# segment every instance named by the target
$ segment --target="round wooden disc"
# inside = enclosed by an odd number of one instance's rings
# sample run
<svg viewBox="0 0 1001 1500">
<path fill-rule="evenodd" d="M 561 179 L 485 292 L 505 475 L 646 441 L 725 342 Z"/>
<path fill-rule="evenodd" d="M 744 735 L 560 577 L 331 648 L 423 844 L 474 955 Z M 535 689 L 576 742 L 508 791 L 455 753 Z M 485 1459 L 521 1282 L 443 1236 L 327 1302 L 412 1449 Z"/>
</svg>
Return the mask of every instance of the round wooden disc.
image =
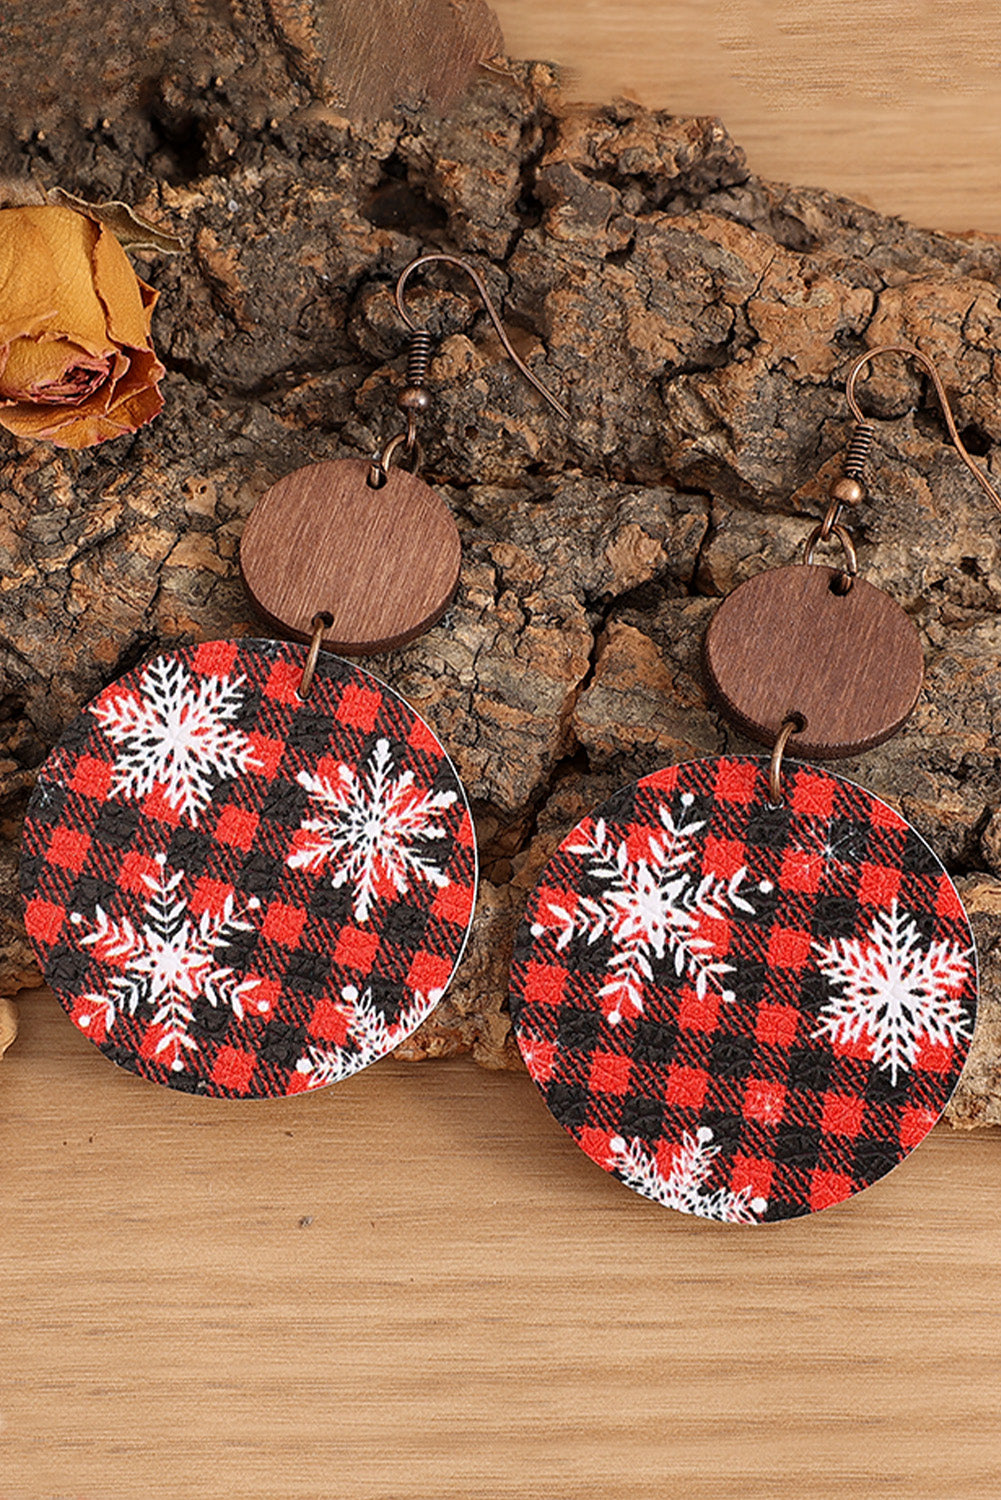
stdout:
<svg viewBox="0 0 1001 1500">
<path fill-rule="evenodd" d="M 839 574 L 826 566 L 796 565 L 764 571 L 738 587 L 719 607 L 705 637 L 704 658 L 710 687 L 726 713 L 751 737 L 773 744 L 787 715 L 798 712 L 807 722 L 791 743 L 790 754 L 832 759 L 857 753 L 888 739 L 911 714 L 923 681 L 923 656 L 916 629 L 901 607 L 883 592 L 859 578 L 847 594 L 834 593 L 832 584 Z"/>
<path fill-rule="evenodd" d="M 367 484 L 370 465 L 366 460 L 337 460 L 303 467 L 280 479 L 263 494 L 246 523 L 240 547 L 240 566 L 248 593 L 269 621 L 295 638 L 309 639 L 315 614 L 328 612 L 334 620 L 323 640 L 326 648 L 348 654 L 365 654 L 404 645 L 434 624 L 444 613 L 456 591 L 461 561 L 461 544 L 453 516 L 438 495 L 415 474 L 393 467 L 381 489 Z"/>
</svg>

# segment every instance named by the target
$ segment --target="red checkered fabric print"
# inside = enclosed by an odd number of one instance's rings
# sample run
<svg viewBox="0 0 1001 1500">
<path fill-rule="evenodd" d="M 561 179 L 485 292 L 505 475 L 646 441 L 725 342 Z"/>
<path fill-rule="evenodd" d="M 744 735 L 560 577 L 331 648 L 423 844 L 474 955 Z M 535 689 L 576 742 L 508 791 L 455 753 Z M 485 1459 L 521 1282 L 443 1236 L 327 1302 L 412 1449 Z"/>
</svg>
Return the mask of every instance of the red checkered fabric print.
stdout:
<svg viewBox="0 0 1001 1500">
<path fill-rule="evenodd" d="M 115 1062 L 143 1076 L 188 1092 L 235 1097 L 288 1095 L 338 1081 L 385 1054 L 412 1032 L 437 1004 L 462 954 L 472 917 L 477 874 L 474 834 L 463 787 L 434 733 L 391 689 L 350 663 L 322 653 L 309 698 L 298 698 L 306 648 L 269 641 L 220 641 L 166 653 L 114 682 L 81 712 L 42 769 L 26 820 L 21 876 L 27 929 L 45 977 L 76 1024 Z"/>
<path fill-rule="evenodd" d="M 917 1145 L 940 1116 L 957 1082 L 973 1033 L 978 988 L 973 937 L 955 888 L 927 844 L 895 811 L 856 785 L 807 765 L 785 762 L 782 805 L 770 805 L 767 759 L 732 757 L 674 766 L 625 788 L 572 830 L 543 872 L 518 934 L 512 970 L 511 1010 L 521 1052 L 552 1113 L 593 1160 L 633 1189 L 665 1205 L 715 1220 L 749 1223 L 795 1217 L 836 1204 L 882 1177 Z"/>
</svg>

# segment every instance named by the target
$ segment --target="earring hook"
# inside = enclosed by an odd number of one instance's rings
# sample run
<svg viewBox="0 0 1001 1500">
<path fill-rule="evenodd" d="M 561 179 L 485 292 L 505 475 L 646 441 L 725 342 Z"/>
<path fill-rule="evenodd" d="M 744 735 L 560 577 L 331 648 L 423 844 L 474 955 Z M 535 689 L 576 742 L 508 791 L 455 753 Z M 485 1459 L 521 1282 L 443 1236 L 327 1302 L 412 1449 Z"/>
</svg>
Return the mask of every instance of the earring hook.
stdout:
<svg viewBox="0 0 1001 1500">
<path fill-rule="evenodd" d="M 846 380 L 846 401 L 858 426 L 871 426 L 861 411 L 855 396 L 855 389 L 859 375 L 866 365 L 882 355 L 898 354 L 916 361 L 931 379 L 950 438 L 960 458 L 997 510 L 1001 511 L 1001 497 L 974 462 L 960 438 L 945 389 L 936 367 L 930 358 L 917 349 L 902 345 L 887 345 L 868 350 L 853 361 Z"/>
<path fill-rule="evenodd" d="M 422 266 L 436 262 L 447 263 L 464 271 L 471 279 L 489 317 L 509 357 L 526 379 L 564 420 L 571 421 L 569 412 L 525 364 L 513 348 L 501 319 L 494 306 L 482 277 L 474 267 L 461 258 L 446 253 L 434 252 L 417 257 L 404 268 L 396 282 L 395 301 L 399 314 L 413 335 L 426 332 L 418 326 L 407 311 L 403 298 L 405 287 L 411 275 Z"/>
</svg>

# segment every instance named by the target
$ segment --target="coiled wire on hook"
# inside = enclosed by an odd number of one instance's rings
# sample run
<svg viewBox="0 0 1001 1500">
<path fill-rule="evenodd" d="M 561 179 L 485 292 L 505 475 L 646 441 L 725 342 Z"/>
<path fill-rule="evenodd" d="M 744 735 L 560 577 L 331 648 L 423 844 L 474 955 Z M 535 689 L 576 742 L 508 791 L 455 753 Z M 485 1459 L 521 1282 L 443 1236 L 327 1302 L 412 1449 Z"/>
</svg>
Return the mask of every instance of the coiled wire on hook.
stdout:
<svg viewBox="0 0 1001 1500">
<path fill-rule="evenodd" d="M 433 334 L 426 328 L 415 328 L 410 335 L 406 376 L 406 387 L 411 388 L 424 388 L 434 344 Z"/>
<path fill-rule="evenodd" d="M 868 421 L 856 422 L 846 451 L 843 463 L 844 477 L 861 482 L 876 438 L 876 430 L 874 424 Z"/>
</svg>

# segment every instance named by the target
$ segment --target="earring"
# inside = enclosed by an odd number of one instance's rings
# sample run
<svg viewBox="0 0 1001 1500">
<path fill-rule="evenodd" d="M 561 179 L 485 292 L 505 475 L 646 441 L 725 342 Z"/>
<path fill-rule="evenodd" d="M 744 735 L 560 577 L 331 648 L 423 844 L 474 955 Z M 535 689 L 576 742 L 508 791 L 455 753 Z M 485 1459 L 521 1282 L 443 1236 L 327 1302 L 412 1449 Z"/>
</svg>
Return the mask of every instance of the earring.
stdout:
<svg viewBox="0 0 1001 1500">
<path fill-rule="evenodd" d="M 458 584 L 461 543 L 443 500 L 418 477 L 417 421 L 430 402 L 424 381 L 432 349 L 431 333 L 414 325 L 402 300 L 407 279 L 418 267 L 441 260 L 469 273 L 509 354 L 551 404 L 564 411 L 515 355 L 478 272 L 452 255 L 424 255 L 405 268 L 396 286 L 396 304 L 411 333 L 407 383 L 398 400 L 407 424 L 374 461 L 341 460 L 300 469 L 268 489 L 247 521 L 240 564 L 249 592 L 267 619 L 303 644 L 241 638 L 169 650 L 115 681 L 82 710 L 41 770 L 26 818 L 21 876 L 27 931 L 45 978 L 76 1025 L 114 1062 L 142 1076 L 187 1092 L 232 1097 L 288 1095 L 339 1081 L 390 1051 L 431 1013 L 460 961 L 472 920 L 477 880 L 475 839 L 467 799 L 454 767 L 430 727 L 386 684 L 323 648 L 359 653 L 403 644 L 441 618 Z M 409 459 L 411 472 L 392 465 L 396 455 Z"/>
<path fill-rule="evenodd" d="M 510 1002 L 519 1048 L 551 1111 L 587 1154 L 629 1187 L 665 1205 L 711 1219 L 746 1223 L 797 1217 L 842 1201 L 882 1177 L 920 1142 L 944 1111 L 970 1046 L 976 1013 L 977 969 L 972 933 L 954 886 L 930 847 L 899 813 L 861 787 L 810 764 L 785 763 L 788 745 L 814 760 L 853 754 L 884 741 L 906 721 L 921 688 L 923 661 L 916 629 L 898 604 L 859 577 L 855 547 L 840 515 L 863 498 L 862 473 L 876 434 L 855 401 L 856 380 L 868 362 L 891 351 L 912 358 L 930 375 L 957 452 L 999 510 L 1001 500 L 962 447 L 938 372 L 918 351 L 895 346 L 870 350 L 851 365 L 846 393 L 856 426 L 826 514 L 807 542 L 804 564 L 767 570 L 739 586 L 718 608 L 704 642 L 705 671 L 713 697 L 742 731 L 773 746 L 771 759 L 733 755 L 672 766 L 621 790 L 568 835 L 541 875 L 516 940 Z M 814 562 L 817 547 L 831 538 L 842 546 L 841 567 Z"/>
</svg>

